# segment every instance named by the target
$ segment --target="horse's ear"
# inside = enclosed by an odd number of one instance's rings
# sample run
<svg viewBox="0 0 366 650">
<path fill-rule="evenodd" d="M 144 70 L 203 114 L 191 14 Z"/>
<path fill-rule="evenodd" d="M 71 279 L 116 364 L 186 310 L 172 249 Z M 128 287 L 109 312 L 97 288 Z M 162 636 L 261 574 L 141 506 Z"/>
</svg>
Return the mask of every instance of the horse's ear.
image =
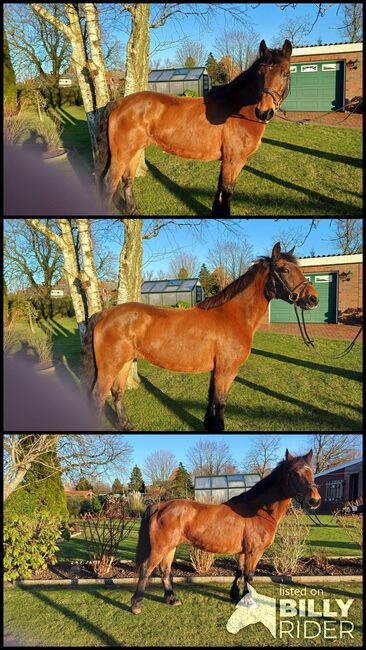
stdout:
<svg viewBox="0 0 366 650">
<path fill-rule="evenodd" d="M 280 242 L 277 242 L 274 246 L 272 252 L 272 262 L 274 263 L 280 258 L 281 250 Z"/>
<path fill-rule="evenodd" d="M 292 255 L 294 253 L 295 247 L 294 245 L 293 247 L 289 252 L 288 250 L 288 254 Z"/>
<path fill-rule="evenodd" d="M 294 455 L 293 457 L 288 450 L 287 448 L 286 450 L 285 457 L 286 461 L 290 461 L 294 459 Z"/>
<path fill-rule="evenodd" d="M 292 50 L 292 46 L 291 42 L 287 39 L 286 39 L 282 48 L 283 54 L 287 57 L 285 58 L 290 58 L 291 56 Z"/>
<path fill-rule="evenodd" d="M 259 57 L 262 59 L 269 55 L 269 50 L 266 45 L 264 38 L 260 43 L 259 48 Z"/>
<path fill-rule="evenodd" d="M 306 463 L 310 463 L 312 459 L 313 455 L 313 450 L 311 449 L 304 457 L 304 459 Z"/>
</svg>

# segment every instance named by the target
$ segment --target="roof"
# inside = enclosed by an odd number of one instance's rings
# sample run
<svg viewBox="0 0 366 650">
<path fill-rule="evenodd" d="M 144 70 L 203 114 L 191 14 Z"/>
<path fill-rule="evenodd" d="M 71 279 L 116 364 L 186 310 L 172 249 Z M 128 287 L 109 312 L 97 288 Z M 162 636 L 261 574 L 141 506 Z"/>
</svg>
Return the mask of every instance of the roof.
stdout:
<svg viewBox="0 0 366 650">
<path fill-rule="evenodd" d="M 299 46 L 293 48 L 292 52 L 291 57 L 302 56 L 310 54 L 335 54 L 354 52 L 362 52 L 363 48 L 363 42 L 355 43 L 343 43 L 318 44 Z"/>
<path fill-rule="evenodd" d="M 322 46 L 341 45 L 346 45 L 344 44 L 351 45 L 358 45 L 361 43 L 357 42 L 353 43 L 349 43 L 348 41 L 343 41 L 345 42 L 327 43 L 322 44 L 324 43 L 318 44 L 320 43 L 308 45 L 300 45 L 296 47 L 317 47 L 321 45 Z"/>
<path fill-rule="evenodd" d="M 148 82 L 156 82 L 179 81 L 198 80 L 204 73 L 208 74 L 205 67 L 197 67 L 193 68 L 181 67 L 183 68 L 165 69 L 153 70 L 149 73 L 148 78 Z"/>
<path fill-rule="evenodd" d="M 337 471 L 345 468 L 359 463 L 362 462 L 363 458 L 361 455 L 360 457 L 348 462 L 340 464 L 322 472 L 316 474 L 313 476 L 318 477 L 323 476 Z"/>
<path fill-rule="evenodd" d="M 217 489 L 228 488 L 226 487 L 249 489 L 260 480 L 259 474 L 255 473 L 237 473 L 239 474 L 227 475 L 199 476 L 194 477 L 194 486 L 195 490 L 204 489 Z"/>
<path fill-rule="evenodd" d="M 184 279 L 172 279 L 144 281 L 141 288 L 141 294 L 153 293 L 157 293 L 184 292 L 191 291 L 197 286 L 201 286 L 198 278 L 188 278 Z"/>
</svg>

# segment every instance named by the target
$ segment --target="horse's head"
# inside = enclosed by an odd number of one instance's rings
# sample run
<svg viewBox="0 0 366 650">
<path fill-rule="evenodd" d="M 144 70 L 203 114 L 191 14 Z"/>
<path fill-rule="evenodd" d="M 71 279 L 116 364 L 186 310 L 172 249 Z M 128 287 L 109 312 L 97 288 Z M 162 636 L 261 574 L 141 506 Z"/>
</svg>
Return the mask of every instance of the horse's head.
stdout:
<svg viewBox="0 0 366 650">
<path fill-rule="evenodd" d="M 259 58 L 257 62 L 259 90 L 259 98 L 255 110 L 256 117 L 262 122 L 267 123 L 271 120 L 275 113 L 280 107 L 289 92 L 290 78 L 290 59 L 292 50 L 292 46 L 290 41 L 286 39 L 282 49 L 268 49 L 264 40 L 262 40 L 259 47 Z"/>
<path fill-rule="evenodd" d="M 293 254 L 293 248 L 289 253 L 281 252 L 280 244 L 278 241 L 273 248 L 270 260 L 270 269 L 266 288 L 269 299 L 274 298 L 281 299 L 291 304 L 295 303 L 299 307 L 304 310 L 314 309 L 318 304 L 319 301 L 317 293 L 310 281 L 306 279 L 297 264 L 296 258 Z"/>
<path fill-rule="evenodd" d="M 306 455 L 298 457 L 293 457 L 287 449 L 285 458 L 287 466 L 287 488 L 288 496 L 294 498 L 303 506 L 315 509 L 321 504 L 321 498 L 314 480 L 313 469 L 309 466 L 313 455 L 312 449 Z"/>
</svg>

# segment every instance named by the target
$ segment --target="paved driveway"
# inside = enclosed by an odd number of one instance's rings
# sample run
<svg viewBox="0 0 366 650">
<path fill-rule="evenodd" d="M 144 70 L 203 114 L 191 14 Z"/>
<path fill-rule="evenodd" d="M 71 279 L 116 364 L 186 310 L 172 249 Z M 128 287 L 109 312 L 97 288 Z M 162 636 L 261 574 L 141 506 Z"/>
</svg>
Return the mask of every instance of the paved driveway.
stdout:
<svg viewBox="0 0 366 650">
<path fill-rule="evenodd" d="M 317 324 L 311 323 L 306 325 L 310 337 L 336 339 L 352 341 L 359 329 L 359 325 L 327 324 Z M 260 332 L 294 334 L 300 336 L 299 329 L 297 323 L 268 323 L 260 326 L 258 330 Z M 357 342 L 362 342 L 362 331 L 357 340 Z"/>
<path fill-rule="evenodd" d="M 327 125 L 348 128 L 362 128 L 363 115 L 354 113 L 350 115 L 350 112 L 331 112 L 329 115 L 321 112 L 307 112 L 301 111 L 297 112 L 289 111 L 285 111 L 280 113 L 273 119 L 278 120 L 284 118 L 291 121 L 304 120 L 304 124 L 312 124 Z"/>
</svg>

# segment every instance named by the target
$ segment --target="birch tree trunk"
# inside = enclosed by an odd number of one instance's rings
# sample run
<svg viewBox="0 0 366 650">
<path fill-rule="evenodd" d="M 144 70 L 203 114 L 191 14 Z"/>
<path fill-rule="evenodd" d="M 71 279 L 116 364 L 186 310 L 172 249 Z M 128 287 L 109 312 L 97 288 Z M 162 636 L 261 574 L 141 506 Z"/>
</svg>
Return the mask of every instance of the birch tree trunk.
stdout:
<svg viewBox="0 0 366 650">
<path fill-rule="evenodd" d="M 110 101 L 104 62 L 101 51 L 100 38 L 100 31 L 97 6 L 88 2 L 81 5 L 74 3 L 64 3 L 64 8 L 69 20 L 69 25 L 50 13 L 43 4 L 32 3 L 33 9 L 43 18 L 60 30 L 69 38 L 72 48 L 72 54 L 71 59 L 75 69 L 83 101 L 92 147 L 93 156 L 95 160 L 96 148 L 96 139 L 99 128 L 101 115 L 105 106 Z M 82 6 L 84 11 L 90 50 L 92 60 L 88 60 L 86 44 L 84 40 L 79 13 Z"/>
<path fill-rule="evenodd" d="M 36 229 L 54 242 L 62 251 L 64 258 L 64 266 L 65 274 L 68 284 L 74 308 L 81 340 L 82 341 L 84 337 L 86 326 L 86 317 L 78 266 L 75 248 L 70 221 L 67 219 L 58 219 L 62 233 L 61 237 L 55 233 L 49 228 L 43 224 L 37 219 L 29 219 L 30 224 Z"/>
<path fill-rule="evenodd" d="M 97 312 L 102 311 L 102 305 L 99 292 L 98 280 L 95 263 L 92 237 L 91 230 L 90 219 L 76 219 L 77 226 L 79 235 L 80 247 L 83 265 L 83 270 L 80 274 L 82 278 L 83 288 L 87 296 L 88 313 L 88 317 Z"/>
<path fill-rule="evenodd" d="M 149 27 L 150 9 L 150 3 L 136 3 L 128 5 L 121 5 L 131 13 L 131 32 L 127 43 L 126 60 L 125 96 L 133 93 L 147 90 L 148 86 L 148 75 L 149 59 L 150 37 Z M 136 176 L 144 176 L 147 170 L 144 153 L 142 152 Z"/>
<path fill-rule="evenodd" d="M 140 302 L 141 292 L 142 264 L 142 237 L 143 219 L 130 218 L 121 219 L 124 225 L 124 240 L 119 259 L 118 291 L 117 298 L 117 304 L 128 302 Z M 128 389 L 137 388 L 140 382 L 137 370 L 137 362 L 132 363 L 126 386 Z"/>
</svg>

